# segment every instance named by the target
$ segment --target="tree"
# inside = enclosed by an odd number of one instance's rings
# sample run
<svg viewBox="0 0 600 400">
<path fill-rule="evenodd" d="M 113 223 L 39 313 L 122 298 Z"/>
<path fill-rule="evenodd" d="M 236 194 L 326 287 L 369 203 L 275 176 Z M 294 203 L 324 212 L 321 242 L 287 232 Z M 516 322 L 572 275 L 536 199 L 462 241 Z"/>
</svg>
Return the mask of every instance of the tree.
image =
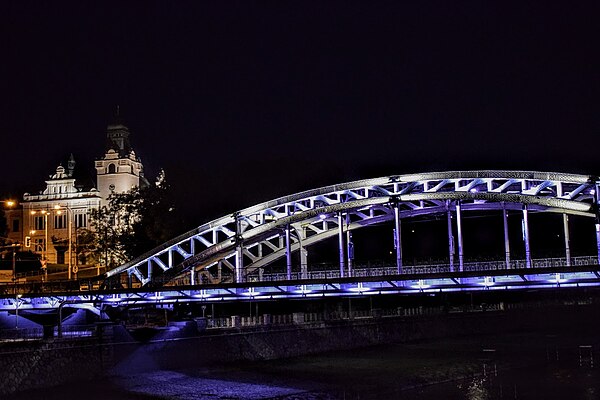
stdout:
<svg viewBox="0 0 600 400">
<path fill-rule="evenodd" d="M 108 198 L 108 204 L 91 212 L 90 223 L 95 235 L 95 257 L 103 263 L 109 269 L 125 263 L 135 257 L 153 248 L 174 236 L 178 220 L 175 216 L 173 204 L 164 171 L 162 170 L 154 183 L 143 188 L 135 187 L 124 193 L 113 193 Z"/>
</svg>

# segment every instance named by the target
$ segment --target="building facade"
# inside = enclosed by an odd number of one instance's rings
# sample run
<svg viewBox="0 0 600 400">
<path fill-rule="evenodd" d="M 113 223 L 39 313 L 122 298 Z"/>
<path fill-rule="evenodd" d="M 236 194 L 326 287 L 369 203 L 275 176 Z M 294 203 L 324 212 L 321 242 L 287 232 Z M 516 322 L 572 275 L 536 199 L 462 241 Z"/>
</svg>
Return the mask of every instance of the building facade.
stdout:
<svg viewBox="0 0 600 400">
<path fill-rule="evenodd" d="M 30 250 L 38 254 L 50 264 L 64 264 L 77 265 L 86 262 L 81 253 L 77 257 L 77 249 L 81 249 L 79 241 L 85 230 L 90 230 L 90 211 L 105 205 L 110 194 L 128 191 L 134 187 L 147 185 L 147 181 L 144 177 L 142 163 L 133 150 L 129 141 L 130 132 L 128 128 L 118 120 L 107 127 L 106 146 L 103 157 L 95 161 L 96 176 L 90 184 L 76 177 L 77 165 L 72 154 L 66 163 L 66 168 L 60 164 L 46 182 L 46 188 L 37 194 L 25 193 L 21 202 L 15 209 L 5 210 L 8 229 L 8 238 L 23 244 L 22 250 Z"/>
</svg>

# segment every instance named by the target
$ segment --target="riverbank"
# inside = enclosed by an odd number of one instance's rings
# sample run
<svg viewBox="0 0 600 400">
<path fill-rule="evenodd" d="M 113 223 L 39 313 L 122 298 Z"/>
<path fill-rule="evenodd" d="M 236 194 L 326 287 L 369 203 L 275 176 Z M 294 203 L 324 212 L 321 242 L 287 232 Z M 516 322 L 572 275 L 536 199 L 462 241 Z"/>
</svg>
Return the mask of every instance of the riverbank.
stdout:
<svg viewBox="0 0 600 400">
<path fill-rule="evenodd" d="M 600 392 L 600 371 L 597 366 L 591 369 L 589 354 L 584 354 L 583 365 L 580 365 L 580 345 L 591 346 L 595 357 L 600 356 L 600 337 L 593 331 L 564 329 L 513 334 L 484 335 L 389 344 L 279 360 L 237 363 L 211 368 L 197 368 L 178 370 L 163 370 L 134 374 L 113 375 L 101 382 L 61 386 L 48 391 L 30 391 L 10 398 L 17 400 L 34 399 L 67 400 L 85 397 L 89 399 L 175 399 L 180 400 L 255 399 L 313 400 L 402 398 L 407 399 L 510 399 L 565 398 L 568 393 L 571 399 L 592 398 Z"/>
<path fill-rule="evenodd" d="M 591 356 L 598 352 L 598 306 L 592 305 L 571 305 L 475 313 L 459 313 L 342 321 L 265 329 L 240 329 L 222 334 L 179 337 L 176 330 L 167 330 L 146 344 L 129 341 L 83 344 L 62 349 L 55 346 L 64 342 L 40 342 L 35 358 L 27 359 L 29 353 L 24 349 L 3 354 L 1 359 L 27 367 L 16 370 L 4 362 L 5 371 L 18 372 L 12 384 L 19 391 L 34 382 L 40 388 L 58 385 L 57 390 L 30 392 L 19 398 L 53 398 L 54 393 L 62 393 L 61 400 L 81 397 L 82 392 L 93 396 L 97 393 L 117 399 L 131 398 L 132 393 L 141 398 L 205 399 L 300 398 L 343 398 L 348 395 L 363 398 L 394 397 L 431 384 L 496 375 L 501 371 L 527 366 L 543 366 L 555 361 L 572 360 L 580 346 L 589 346 Z M 85 366 L 94 368 L 86 379 Z M 60 368 L 43 368 L 60 364 Z M 4 374 L 5 381 L 13 375 Z"/>
</svg>

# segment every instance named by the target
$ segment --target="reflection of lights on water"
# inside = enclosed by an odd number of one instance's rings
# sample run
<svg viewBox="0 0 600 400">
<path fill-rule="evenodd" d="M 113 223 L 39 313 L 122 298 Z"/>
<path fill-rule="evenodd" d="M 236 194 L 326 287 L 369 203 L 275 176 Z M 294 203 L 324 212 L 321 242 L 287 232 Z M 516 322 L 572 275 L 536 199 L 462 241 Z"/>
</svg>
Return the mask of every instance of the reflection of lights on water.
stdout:
<svg viewBox="0 0 600 400">
<path fill-rule="evenodd" d="M 489 399 L 490 395 L 488 390 L 485 386 L 486 380 L 485 378 L 474 378 L 467 388 L 466 399 L 471 400 L 482 400 Z"/>
</svg>

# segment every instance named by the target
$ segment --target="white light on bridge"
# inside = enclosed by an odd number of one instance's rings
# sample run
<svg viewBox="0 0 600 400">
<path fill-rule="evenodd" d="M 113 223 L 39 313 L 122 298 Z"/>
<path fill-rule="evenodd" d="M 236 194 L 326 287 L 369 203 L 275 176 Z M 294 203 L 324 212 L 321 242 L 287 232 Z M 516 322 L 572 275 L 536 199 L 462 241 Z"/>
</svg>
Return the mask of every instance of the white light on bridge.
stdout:
<svg viewBox="0 0 600 400">
<path fill-rule="evenodd" d="M 559 284 L 565 283 L 569 281 L 569 280 L 564 278 L 563 275 L 564 274 L 556 273 L 553 279 L 548 280 L 548 282 Z"/>
<path fill-rule="evenodd" d="M 312 293 L 312 290 L 307 289 L 307 285 L 300 285 L 300 287 L 299 289 L 295 291 L 295 293 L 304 294 Z"/>
<path fill-rule="evenodd" d="M 369 287 L 365 287 L 362 282 L 359 282 L 357 286 L 358 287 L 349 288 L 348 291 L 361 293 L 370 291 L 372 289 Z"/>
<path fill-rule="evenodd" d="M 207 291 L 203 289 L 201 289 L 199 294 L 192 295 L 194 296 L 192 297 L 204 299 L 207 298 L 211 297 L 211 295 L 207 293 Z"/>
<path fill-rule="evenodd" d="M 431 285 L 429 285 L 425 284 L 425 280 L 418 280 L 417 283 L 417 285 L 412 285 L 411 287 L 421 290 L 426 289 L 431 287 Z"/>
<path fill-rule="evenodd" d="M 256 290 L 252 287 L 250 287 L 247 292 L 243 292 L 242 294 L 243 296 L 247 296 L 252 297 L 260 295 L 260 292 L 254 291 Z"/>
</svg>

